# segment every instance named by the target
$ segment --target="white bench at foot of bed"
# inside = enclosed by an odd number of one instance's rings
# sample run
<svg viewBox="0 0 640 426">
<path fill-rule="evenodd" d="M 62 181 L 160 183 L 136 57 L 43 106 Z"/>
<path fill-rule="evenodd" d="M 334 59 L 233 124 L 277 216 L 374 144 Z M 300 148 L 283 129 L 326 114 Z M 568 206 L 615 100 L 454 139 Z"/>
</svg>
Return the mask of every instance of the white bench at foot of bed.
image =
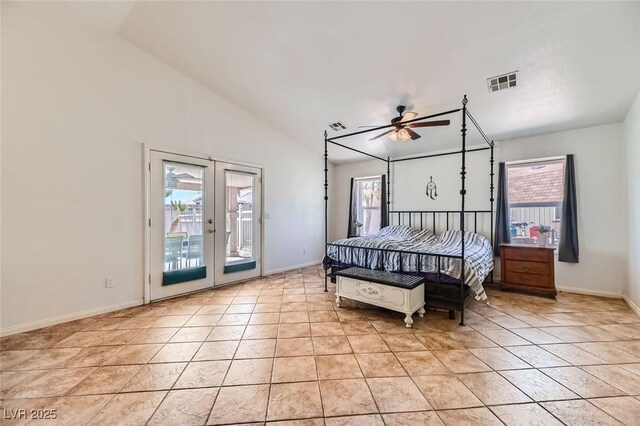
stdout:
<svg viewBox="0 0 640 426">
<path fill-rule="evenodd" d="M 336 291 L 336 305 L 340 308 L 341 298 L 345 298 L 358 301 L 385 308 L 405 314 L 405 321 L 406 327 L 410 328 L 413 322 L 412 315 L 417 310 L 419 317 L 423 317 L 425 312 L 424 307 L 425 303 L 424 292 L 424 278 L 416 276 L 353 267 L 336 272 L 338 277 Z"/>
</svg>

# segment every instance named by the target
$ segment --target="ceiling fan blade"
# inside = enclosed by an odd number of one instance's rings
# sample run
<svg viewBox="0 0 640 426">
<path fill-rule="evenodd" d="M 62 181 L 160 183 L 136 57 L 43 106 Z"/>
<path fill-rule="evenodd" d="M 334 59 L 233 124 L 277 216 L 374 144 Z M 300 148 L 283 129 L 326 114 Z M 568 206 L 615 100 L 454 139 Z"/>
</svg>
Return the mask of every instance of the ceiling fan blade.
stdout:
<svg viewBox="0 0 640 426">
<path fill-rule="evenodd" d="M 421 138 L 421 136 L 417 133 L 410 129 L 410 128 L 407 127 L 405 128 L 410 135 L 412 140 L 415 140 Z"/>
<path fill-rule="evenodd" d="M 424 122 L 411 123 L 406 126 L 408 127 L 425 127 L 442 126 L 446 126 L 450 124 L 450 120 L 440 120 L 436 121 Z"/>
<path fill-rule="evenodd" d="M 387 131 L 376 136 L 368 140 L 374 140 L 380 138 L 392 132 L 396 131 L 396 129 L 392 129 L 388 131 Z"/>
<path fill-rule="evenodd" d="M 366 128 L 383 127 L 387 125 L 385 124 L 381 124 L 383 125 L 368 125 L 358 126 L 358 128 Z"/>
<path fill-rule="evenodd" d="M 416 118 L 418 114 L 415 112 L 408 112 L 404 114 L 404 115 L 400 121 L 400 122 L 404 122 Z"/>
</svg>

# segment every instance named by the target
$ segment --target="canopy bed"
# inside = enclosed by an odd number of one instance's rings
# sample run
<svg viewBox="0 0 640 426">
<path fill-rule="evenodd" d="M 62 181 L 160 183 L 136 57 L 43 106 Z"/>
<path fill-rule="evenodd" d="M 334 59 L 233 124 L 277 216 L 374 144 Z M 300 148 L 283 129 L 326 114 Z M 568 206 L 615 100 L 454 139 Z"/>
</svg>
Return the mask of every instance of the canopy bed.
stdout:
<svg viewBox="0 0 640 426">
<path fill-rule="evenodd" d="M 452 320 L 456 310 L 461 312 L 460 325 L 464 325 L 464 307 L 471 288 L 477 300 L 487 300 L 481 283 L 486 279 L 493 281 L 494 185 L 494 144 L 486 135 L 468 110 L 466 94 L 460 108 L 402 121 L 400 128 L 396 119 L 388 125 L 331 137 L 324 131 L 324 156 L 325 267 L 332 272 L 325 274 L 324 290 L 328 292 L 328 278 L 334 280 L 341 270 L 354 267 L 424 277 L 425 307 L 449 310 L 449 315 Z M 382 219 L 386 226 L 374 235 L 362 238 L 355 238 L 328 242 L 328 151 L 329 143 L 386 163 L 386 217 Z M 390 210 L 391 200 L 391 163 L 454 155 L 459 155 L 461 160 L 460 175 L 460 210 Z M 461 113 L 461 145 L 458 151 L 398 158 L 383 158 L 354 148 L 336 141 L 343 139 L 381 130 L 389 130 L 382 135 L 408 127 L 427 127 L 426 123 L 418 125 L 423 120 Z M 467 210 L 465 206 L 467 165 L 466 158 L 468 153 L 490 150 L 490 161 L 489 210 Z M 475 126 L 487 146 L 467 150 L 467 119 Z M 486 238 L 478 234 L 478 221 L 489 216 L 490 235 Z M 436 224 L 445 232 L 436 236 Z M 466 226 L 469 220 L 473 220 L 473 228 Z"/>
</svg>

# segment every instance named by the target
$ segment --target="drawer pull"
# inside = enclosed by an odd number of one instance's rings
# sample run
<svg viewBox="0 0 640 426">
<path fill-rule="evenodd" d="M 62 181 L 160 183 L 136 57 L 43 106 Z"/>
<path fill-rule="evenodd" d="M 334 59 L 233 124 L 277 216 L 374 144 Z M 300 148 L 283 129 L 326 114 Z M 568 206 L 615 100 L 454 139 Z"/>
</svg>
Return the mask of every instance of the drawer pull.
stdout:
<svg viewBox="0 0 640 426">
<path fill-rule="evenodd" d="M 522 270 L 526 272 L 528 272 L 530 270 L 529 266 L 525 266 L 527 265 L 523 266 L 522 265 Z"/>
<path fill-rule="evenodd" d="M 369 295 L 373 295 L 378 294 L 378 291 L 371 288 L 365 288 L 361 290 L 361 291 Z"/>
<path fill-rule="evenodd" d="M 522 252 L 521 255 L 523 258 L 527 259 L 532 255 L 528 252 Z"/>
</svg>

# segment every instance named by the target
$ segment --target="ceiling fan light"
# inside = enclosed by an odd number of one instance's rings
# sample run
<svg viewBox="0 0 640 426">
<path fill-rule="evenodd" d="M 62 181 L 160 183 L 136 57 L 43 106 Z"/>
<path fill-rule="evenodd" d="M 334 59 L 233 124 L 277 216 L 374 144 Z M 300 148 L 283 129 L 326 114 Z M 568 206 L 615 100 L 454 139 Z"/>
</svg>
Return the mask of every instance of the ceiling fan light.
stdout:
<svg viewBox="0 0 640 426">
<path fill-rule="evenodd" d="M 389 134 L 389 138 L 394 142 L 399 140 L 398 137 L 398 133 L 399 132 L 395 131 Z"/>
<path fill-rule="evenodd" d="M 402 141 L 406 141 L 412 138 L 408 131 L 404 128 L 402 128 L 397 132 L 397 136 L 398 140 Z"/>
</svg>

